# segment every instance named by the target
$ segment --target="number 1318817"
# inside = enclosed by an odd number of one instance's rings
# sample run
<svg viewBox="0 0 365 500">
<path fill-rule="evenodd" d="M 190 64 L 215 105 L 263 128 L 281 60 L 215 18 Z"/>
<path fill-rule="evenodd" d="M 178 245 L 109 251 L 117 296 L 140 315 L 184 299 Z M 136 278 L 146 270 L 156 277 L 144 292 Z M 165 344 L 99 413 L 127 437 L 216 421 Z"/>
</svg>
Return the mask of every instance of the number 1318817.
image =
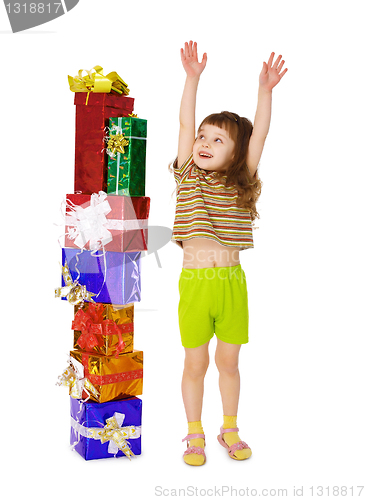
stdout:
<svg viewBox="0 0 365 500">
<path fill-rule="evenodd" d="M 356 496 L 358 497 L 363 494 L 364 486 L 353 486 L 349 487 L 345 486 L 328 486 L 326 487 L 322 486 L 312 487 L 308 488 L 311 490 L 311 496 L 316 496 L 333 497 L 331 498 L 337 497 L 352 496 L 350 497 Z"/>
<path fill-rule="evenodd" d="M 40 14 L 45 13 L 49 13 L 47 14 L 53 13 L 57 14 L 59 9 L 62 8 L 61 2 L 54 2 L 50 3 L 17 3 L 11 4 L 9 3 L 5 5 L 8 10 L 9 14 L 12 13 L 16 14 L 21 13 L 36 13 Z"/>
</svg>

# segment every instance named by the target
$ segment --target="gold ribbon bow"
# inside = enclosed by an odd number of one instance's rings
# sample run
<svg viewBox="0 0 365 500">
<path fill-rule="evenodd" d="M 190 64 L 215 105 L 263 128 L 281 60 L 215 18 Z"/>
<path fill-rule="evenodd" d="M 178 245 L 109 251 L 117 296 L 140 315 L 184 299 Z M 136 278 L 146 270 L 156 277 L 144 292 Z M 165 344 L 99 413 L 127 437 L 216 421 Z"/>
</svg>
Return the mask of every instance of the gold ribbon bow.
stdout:
<svg viewBox="0 0 365 500">
<path fill-rule="evenodd" d="M 125 150 L 123 148 L 129 145 L 129 141 L 125 138 L 123 133 L 120 134 L 112 135 L 109 136 L 109 138 L 107 148 L 110 152 L 110 156 L 114 157 L 116 151 L 120 153 L 124 154 Z"/>
<path fill-rule="evenodd" d="M 58 378 L 58 381 L 56 385 L 68 387 L 70 396 L 75 399 L 82 399 L 82 394 L 84 390 L 89 398 L 91 393 L 96 399 L 101 395 L 89 380 L 85 378 L 81 379 L 70 362 L 68 367 L 64 371 Z"/>
<path fill-rule="evenodd" d="M 122 427 L 119 425 L 115 415 L 105 420 L 106 424 L 103 429 L 97 428 L 92 428 L 88 429 L 88 437 L 95 439 L 100 439 L 102 444 L 109 441 L 114 444 L 114 451 L 117 451 L 116 448 L 120 450 L 131 460 L 131 455 L 135 456 L 127 443 L 126 438 L 131 437 L 131 439 L 136 432 L 136 430 L 133 426 L 127 427 Z"/>
<path fill-rule="evenodd" d="M 105 76 L 102 72 L 103 68 L 100 66 L 96 66 L 89 70 L 80 69 L 78 73 L 75 77 L 68 76 L 68 80 L 71 92 L 88 92 L 86 104 L 87 103 L 90 92 L 99 93 L 106 93 L 115 92 L 115 93 L 128 95 L 129 93 L 128 85 L 123 80 L 116 72 L 112 72 Z M 86 76 L 82 75 L 85 70 Z"/>
<path fill-rule="evenodd" d="M 97 294 L 87 291 L 85 285 L 79 285 L 77 280 L 73 282 L 68 266 L 67 262 L 65 262 L 65 266 L 62 267 L 62 273 L 65 283 L 65 287 L 59 287 L 55 289 L 55 297 L 66 297 L 69 302 L 73 305 L 81 304 L 85 301 L 95 302 L 91 297 Z"/>
</svg>

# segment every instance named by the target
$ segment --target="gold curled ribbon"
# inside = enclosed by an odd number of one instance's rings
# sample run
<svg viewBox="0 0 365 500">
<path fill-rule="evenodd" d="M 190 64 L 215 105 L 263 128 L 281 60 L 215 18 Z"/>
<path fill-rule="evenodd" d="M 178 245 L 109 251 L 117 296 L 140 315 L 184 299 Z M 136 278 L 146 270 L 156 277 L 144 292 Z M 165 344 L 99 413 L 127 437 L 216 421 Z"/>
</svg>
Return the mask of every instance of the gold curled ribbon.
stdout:
<svg viewBox="0 0 365 500">
<path fill-rule="evenodd" d="M 58 378 L 57 385 L 64 386 L 69 388 L 69 394 L 72 398 L 77 399 L 82 399 L 82 394 L 85 390 L 89 400 L 90 394 L 97 398 L 101 395 L 89 380 L 85 378 L 81 379 L 75 370 L 70 362 L 68 367 L 64 371 Z"/>
<path fill-rule="evenodd" d="M 129 116 L 127 117 L 138 118 L 137 114 L 132 113 L 127 115 Z"/>
<path fill-rule="evenodd" d="M 136 432 L 133 426 L 127 427 L 120 427 L 117 420 L 115 416 L 106 419 L 106 424 L 103 429 L 97 428 L 92 428 L 88 429 L 88 437 L 95 439 L 100 439 L 102 444 L 109 441 L 113 442 L 115 446 L 119 449 L 131 460 L 131 455 L 135 456 L 127 443 L 126 438 L 133 437 L 133 433 Z"/>
<path fill-rule="evenodd" d="M 128 95 L 129 93 L 128 85 L 124 81 L 116 72 L 112 72 L 105 76 L 102 72 L 103 68 L 100 66 L 95 66 L 90 70 L 79 69 L 78 75 L 72 77 L 68 75 L 68 80 L 71 92 L 83 92 L 106 93 L 115 92 L 115 93 Z M 83 71 L 87 72 L 85 76 L 83 76 Z"/>
<path fill-rule="evenodd" d="M 66 297 L 69 302 L 73 305 L 82 304 L 86 301 L 95 302 L 91 297 L 97 294 L 87 291 L 87 290 L 85 285 L 80 285 L 77 280 L 73 282 L 69 269 L 67 262 L 65 262 L 65 266 L 62 267 L 62 274 L 64 279 L 65 285 L 64 287 L 59 287 L 55 289 L 55 297 Z"/>
<path fill-rule="evenodd" d="M 109 138 L 107 148 L 111 152 L 109 153 L 111 156 L 115 156 L 116 151 L 120 153 L 124 154 L 125 151 L 124 148 L 129 145 L 129 141 L 125 138 L 123 132 L 122 134 L 110 135 Z"/>
</svg>

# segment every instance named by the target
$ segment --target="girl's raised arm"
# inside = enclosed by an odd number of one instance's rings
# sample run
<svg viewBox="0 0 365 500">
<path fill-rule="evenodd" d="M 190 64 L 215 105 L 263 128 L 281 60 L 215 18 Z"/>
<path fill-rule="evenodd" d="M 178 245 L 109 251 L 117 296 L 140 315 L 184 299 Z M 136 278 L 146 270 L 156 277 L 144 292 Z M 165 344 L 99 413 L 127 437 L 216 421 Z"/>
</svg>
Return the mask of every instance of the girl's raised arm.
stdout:
<svg viewBox="0 0 365 500">
<path fill-rule="evenodd" d="M 280 54 L 273 64 L 274 53 L 271 53 L 268 63 L 264 62 L 259 79 L 259 84 L 258 101 L 253 130 L 249 144 L 247 158 L 247 166 L 252 176 L 254 176 L 260 160 L 269 129 L 271 118 L 272 90 L 280 81 L 289 69 L 282 70 L 285 61 L 280 59 L 283 57 Z"/>
<path fill-rule="evenodd" d="M 198 62 L 197 49 L 197 43 L 191 41 L 185 44 L 185 50 L 181 48 L 181 58 L 183 66 L 186 72 L 186 80 L 182 97 L 180 109 L 180 124 L 178 148 L 178 168 L 185 162 L 192 152 L 193 145 L 195 140 L 195 113 L 197 89 L 200 77 L 206 65 L 208 55 L 204 53 L 201 63 Z"/>
</svg>

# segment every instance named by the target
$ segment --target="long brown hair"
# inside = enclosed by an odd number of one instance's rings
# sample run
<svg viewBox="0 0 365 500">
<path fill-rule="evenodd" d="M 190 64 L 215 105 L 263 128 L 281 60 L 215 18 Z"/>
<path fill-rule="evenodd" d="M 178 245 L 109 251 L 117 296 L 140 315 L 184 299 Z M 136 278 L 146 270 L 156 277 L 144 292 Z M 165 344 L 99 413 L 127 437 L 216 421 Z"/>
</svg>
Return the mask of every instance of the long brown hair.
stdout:
<svg viewBox="0 0 365 500">
<path fill-rule="evenodd" d="M 256 208 L 256 203 L 261 193 L 262 183 L 258 176 L 257 172 L 252 179 L 246 163 L 247 159 L 249 141 L 252 134 L 253 128 L 251 121 L 234 113 L 223 111 L 224 112 L 208 115 L 199 126 L 198 133 L 205 124 L 213 125 L 226 130 L 231 138 L 235 143 L 234 159 L 232 163 L 225 172 L 216 172 L 216 177 L 220 179 L 226 186 L 235 186 L 238 192 L 237 205 L 250 210 L 252 220 L 260 217 Z"/>
</svg>

